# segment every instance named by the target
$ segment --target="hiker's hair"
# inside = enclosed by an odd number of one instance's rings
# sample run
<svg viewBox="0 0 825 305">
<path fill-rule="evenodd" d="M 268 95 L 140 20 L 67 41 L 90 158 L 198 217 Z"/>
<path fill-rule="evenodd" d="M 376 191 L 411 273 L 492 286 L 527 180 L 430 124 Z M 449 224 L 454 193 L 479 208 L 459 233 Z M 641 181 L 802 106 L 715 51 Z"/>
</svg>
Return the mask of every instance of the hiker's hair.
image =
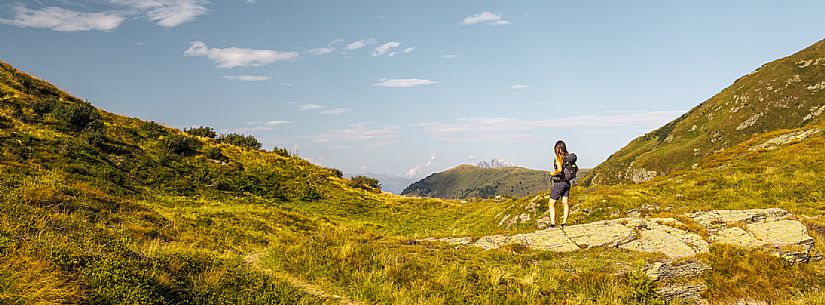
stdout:
<svg viewBox="0 0 825 305">
<path fill-rule="evenodd" d="M 554 151 L 557 156 L 563 156 L 567 154 L 569 154 L 568 153 L 565 142 L 561 140 L 559 140 L 555 143 L 554 147 Z"/>
</svg>

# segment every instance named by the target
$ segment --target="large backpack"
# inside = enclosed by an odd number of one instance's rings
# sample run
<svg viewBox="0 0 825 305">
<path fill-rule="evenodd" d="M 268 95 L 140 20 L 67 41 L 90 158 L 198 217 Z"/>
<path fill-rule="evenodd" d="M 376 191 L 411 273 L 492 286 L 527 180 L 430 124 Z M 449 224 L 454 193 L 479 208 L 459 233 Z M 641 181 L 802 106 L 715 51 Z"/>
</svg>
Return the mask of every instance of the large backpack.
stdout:
<svg viewBox="0 0 825 305">
<path fill-rule="evenodd" d="M 576 166 L 577 156 L 573 153 L 569 153 L 564 156 L 561 174 L 560 175 L 563 180 L 568 181 L 575 179 L 578 171 L 577 164 Z"/>
</svg>

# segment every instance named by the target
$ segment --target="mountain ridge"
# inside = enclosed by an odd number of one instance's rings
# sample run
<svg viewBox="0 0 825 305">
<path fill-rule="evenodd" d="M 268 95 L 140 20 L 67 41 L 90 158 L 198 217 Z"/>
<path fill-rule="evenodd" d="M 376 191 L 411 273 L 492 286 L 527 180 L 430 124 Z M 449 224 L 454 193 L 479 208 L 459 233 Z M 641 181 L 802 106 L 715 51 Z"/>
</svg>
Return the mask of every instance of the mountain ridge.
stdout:
<svg viewBox="0 0 825 305">
<path fill-rule="evenodd" d="M 589 185 L 632 183 L 642 182 L 678 170 L 689 169 L 695 166 L 700 159 L 715 152 L 745 141 L 759 134 L 774 130 L 799 128 L 822 121 L 825 108 L 825 40 L 821 40 L 805 49 L 763 65 L 754 71 L 737 79 L 729 86 L 676 119 L 657 129 L 633 140 L 596 167 L 584 180 Z"/>
</svg>

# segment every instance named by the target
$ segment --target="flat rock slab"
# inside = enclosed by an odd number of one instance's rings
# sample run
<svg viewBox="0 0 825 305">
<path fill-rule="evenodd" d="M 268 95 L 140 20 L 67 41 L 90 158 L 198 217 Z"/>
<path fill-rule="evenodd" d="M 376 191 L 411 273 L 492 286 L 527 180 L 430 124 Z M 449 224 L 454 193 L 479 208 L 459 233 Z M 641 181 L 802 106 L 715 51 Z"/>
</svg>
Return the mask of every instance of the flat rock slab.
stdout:
<svg viewBox="0 0 825 305">
<path fill-rule="evenodd" d="M 697 254 L 697 251 L 690 246 L 684 243 L 677 237 L 662 230 L 646 230 L 644 231 L 640 231 L 639 238 L 620 246 L 621 248 L 635 251 L 652 253 L 659 252 L 671 258 L 678 258 L 690 256 Z"/>
<path fill-rule="evenodd" d="M 791 216 L 791 213 L 785 210 L 777 208 L 771 208 L 767 209 L 733 210 L 717 210 L 688 214 L 687 216 L 704 226 L 710 228 L 717 224 L 721 224 L 739 222 L 749 223 L 762 222 L 771 222 L 785 219 Z"/>
<path fill-rule="evenodd" d="M 803 224 L 798 221 L 788 220 L 781 220 L 774 222 L 756 223 L 747 225 L 747 229 L 758 239 L 768 244 L 775 246 L 800 245 L 813 245 L 814 239 L 808 235 L 807 230 Z"/>
<path fill-rule="evenodd" d="M 617 247 L 622 244 L 629 242 L 637 238 L 634 230 L 623 225 L 616 221 L 600 221 L 587 224 L 569 226 L 563 230 L 567 237 L 580 247 L 584 248 L 603 247 Z"/>
<path fill-rule="evenodd" d="M 753 248 L 761 246 L 765 244 L 765 242 L 759 240 L 752 234 L 739 227 L 728 227 L 730 228 L 725 228 L 718 231 L 709 236 L 710 241 L 714 243 L 726 244 L 749 248 Z"/>
<path fill-rule="evenodd" d="M 519 244 L 539 250 L 546 250 L 558 252 L 567 252 L 581 249 L 575 243 L 565 236 L 563 232 L 559 230 L 543 230 L 537 232 L 522 234 L 518 234 L 510 236 L 502 235 L 495 235 L 482 237 L 473 244 L 486 250 L 496 249 L 506 245 Z"/>
</svg>

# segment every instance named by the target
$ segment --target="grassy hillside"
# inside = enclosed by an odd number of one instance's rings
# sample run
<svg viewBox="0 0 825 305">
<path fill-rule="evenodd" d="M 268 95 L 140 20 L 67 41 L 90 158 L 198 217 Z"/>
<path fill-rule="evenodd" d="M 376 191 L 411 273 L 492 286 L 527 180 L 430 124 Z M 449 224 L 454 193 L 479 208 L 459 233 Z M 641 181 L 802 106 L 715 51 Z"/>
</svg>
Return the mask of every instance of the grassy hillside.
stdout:
<svg viewBox="0 0 825 305">
<path fill-rule="evenodd" d="M 508 228 L 498 226 L 500 214 L 521 208 L 530 198 L 462 201 L 398 197 L 354 186 L 336 170 L 317 166 L 279 150 L 265 151 L 231 137 L 201 137 L 153 123 L 104 112 L 6 64 L 0 62 L 0 304 L 333 304 L 357 302 L 395 304 L 551 304 L 662 304 L 640 269 L 661 255 L 598 248 L 563 254 L 512 248 L 490 251 L 419 240 L 426 237 L 477 236 L 533 230 L 529 222 Z M 796 143 L 771 150 L 750 151 L 746 145 L 715 154 L 696 171 L 676 173 L 640 185 L 574 188 L 573 222 L 619 217 L 634 208 L 647 215 L 721 207 L 751 208 L 778 205 L 805 216 L 820 249 L 825 226 L 817 185 L 822 185 L 822 132 Z M 825 268 L 822 263 L 790 265 L 763 252 L 720 247 L 699 258 L 714 267 L 702 279 L 712 304 L 727 304 L 744 297 L 794 304 L 821 302 L 825 296 Z"/>
<path fill-rule="evenodd" d="M 825 39 L 792 55 L 764 65 L 755 71 L 738 79 L 730 86 L 675 120 L 658 129 L 636 139 L 609 157 L 606 161 L 595 168 L 585 183 L 596 185 L 646 181 L 656 176 L 701 165 L 698 160 L 721 149 L 731 147 L 760 134 L 780 129 L 791 129 L 811 125 L 823 121 L 825 110 Z"/>
<path fill-rule="evenodd" d="M 459 199 L 476 198 L 491 198 L 498 195 L 507 196 L 525 196 L 547 190 L 549 183 L 549 172 L 518 167 L 484 168 L 465 164 L 442 172 L 433 174 L 408 186 L 401 194 L 424 197 Z"/>
</svg>

